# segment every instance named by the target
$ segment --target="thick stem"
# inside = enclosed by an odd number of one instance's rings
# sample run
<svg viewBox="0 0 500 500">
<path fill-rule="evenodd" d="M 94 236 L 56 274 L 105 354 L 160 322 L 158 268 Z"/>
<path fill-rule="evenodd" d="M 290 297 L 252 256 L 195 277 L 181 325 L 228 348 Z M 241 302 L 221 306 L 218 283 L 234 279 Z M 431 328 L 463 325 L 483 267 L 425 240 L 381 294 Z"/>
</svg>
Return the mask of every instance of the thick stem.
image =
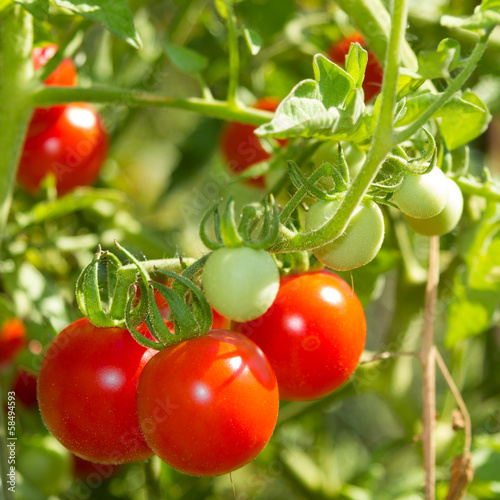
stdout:
<svg viewBox="0 0 500 500">
<path fill-rule="evenodd" d="M 227 21 L 229 51 L 229 80 L 227 100 L 230 107 L 235 107 L 237 100 L 237 92 L 239 72 L 239 62 L 238 39 L 235 27 L 235 20 L 234 11 L 232 3 L 232 0 L 225 0 L 225 4 L 227 11 Z"/>
<path fill-rule="evenodd" d="M 435 488 L 436 484 L 435 471 L 435 461 L 436 453 L 434 436 L 436 411 L 435 390 L 435 357 L 434 334 L 434 325 L 439 277 L 439 237 L 431 237 L 428 278 L 426 289 L 424 317 L 422 332 L 422 345 L 420 353 L 420 359 L 422 366 L 423 430 L 422 438 L 424 457 L 424 464 L 426 476 L 425 487 L 425 500 L 435 500 Z"/>
<path fill-rule="evenodd" d="M 30 56 L 33 36 L 32 31 L 32 18 L 20 5 L 16 5 L 6 19 L 1 30 L 0 75 L 0 186 L 0 235 L 3 235 L 5 228 L 11 204 L 16 171 L 31 113 L 28 96 L 28 82 L 33 73 Z"/>
<path fill-rule="evenodd" d="M 368 43 L 370 49 L 381 62 L 386 54 L 389 37 L 391 22 L 390 16 L 381 0 L 338 0 L 336 2 L 349 17 Z M 417 69 L 418 65 L 417 58 L 407 42 L 403 40 L 402 51 L 402 62 L 405 67 Z"/>
<path fill-rule="evenodd" d="M 364 165 L 354 180 L 334 216 L 325 224 L 317 230 L 309 233 L 295 234 L 283 227 L 280 228 L 280 234 L 277 241 L 269 250 L 273 252 L 284 252 L 308 250 L 325 244 L 333 240 L 343 232 L 356 208 L 362 200 L 374 178 L 377 174 L 385 158 L 393 148 L 394 144 L 393 135 L 393 123 L 402 43 L 405 35 L 407 14 L 407 0 L 393 0 L 393 6 L 392 23 L 389 43 L 387 47 L 380 111 L 375 130 L 373 140 Z"/>
<path fill-rule="evenodd" d="M 83 101 L 119 105 L 119 104 L 131 106 L 137 105 L 157 107 L 177 108 L 195 112 L 199 114 L 229 121 L 235 121 L 255 125 L 261 125 L 270 121 L 274 115 L 270 112 L 251 108 L 240 108 L 229 105 L 226 101 L 210 100 L 199 98 L 180 99 L 145 93 L 138 93 L 125 90 L 101 87 L 97 88 L 63 87 L 42 87 L 36 91 L 32 97 L 34 104 L 38 106 L 49 106 L 49 105 Z"/>
<path fill-rule="evenodd" d="M 161 489 L 159 481 L 153 469 L 153 463 L 154 457 L 144 461 L 145 482 L 147 498 L 149 500 L 160 500 L 164 498 Z"/>
</svg>

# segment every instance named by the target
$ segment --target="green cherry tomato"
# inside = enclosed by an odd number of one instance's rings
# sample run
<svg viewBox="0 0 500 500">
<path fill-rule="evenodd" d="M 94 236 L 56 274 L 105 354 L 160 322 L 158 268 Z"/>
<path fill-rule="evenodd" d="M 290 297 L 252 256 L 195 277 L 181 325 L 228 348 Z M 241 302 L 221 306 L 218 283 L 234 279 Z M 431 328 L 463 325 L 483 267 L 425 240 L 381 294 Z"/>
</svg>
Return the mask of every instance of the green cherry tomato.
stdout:
<svg viewBox="0 0 500 500">
<path fill-rule="evenodd" d="M 382 244 L 384 236 L 384 225 L 382 212 L 376 203 L 370 200 L 361 203 L 355 211 L 344 233 L 333 241 L 323 246 L 314 249 L 313 253 L 322 263 L 333 269 L 343 271 L 354 269 L 369 263 L 377 254 Z M 316 230 L 334 215 L 340 203 L 337 199 L 330 202 L 319 201 L 312 205 L 307 215 L 306 222 L 306 230 L 311 231 Z"/>
<path fill-rule="evenodd" d="M 407 175 L 400 186 L 393 194 L 393 200 L 401 211 L 404 214 L 416 219 L 425 219 L 433 217 L 443 210 L 448 196 L 448 185 L 445 174 L 436 166 L 429 173 L 418 175 Z"/>
<path fill-rule="evenodd" d="M 446 182 L 448 185 L 448 196 L 446 204 L 442 211 L 432 218 L 422 219 L 413 218 L 403 214 L 406 221 L 411 228 L 417 233 L 429 236 L 440 236 L 449 232 L 455 228 L 461 217 L 463 210 L 463 196 L 461 190 L 453 180 L 446 178 Z"/>
<path fill-rule="evenodd" d="M 214 309 L 225 317 L 237 321 L 248 321 L 262 315 L 272 305 L 279 288 L 279 272 L 274 260 L 265 250 L 257 250 L 247 247 L 223 248 L 217 250 L 208 258 L 203 271 L 202 281 L 206 297 Z"/>
</svg>

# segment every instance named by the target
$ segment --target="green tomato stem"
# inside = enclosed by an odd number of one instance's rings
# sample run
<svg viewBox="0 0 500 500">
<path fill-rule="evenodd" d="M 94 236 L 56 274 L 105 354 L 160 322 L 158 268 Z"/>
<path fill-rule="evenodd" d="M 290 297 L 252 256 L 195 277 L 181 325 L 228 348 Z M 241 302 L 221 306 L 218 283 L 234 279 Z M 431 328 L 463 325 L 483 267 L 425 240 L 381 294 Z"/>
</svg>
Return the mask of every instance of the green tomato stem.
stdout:
<svg viewBox="0 0 500 500">
<path fill-rule="evenodd" d="M 491 182 L 482 183 L 474 178 L 466 177 L 460 177 L 453 179 L 459 186 L 463 193 L 479 196 L 497 203 L 500 203 L 500 187 Z"/>
<path fill-rule="evenodd" d="M 321 246 L 333 240 L 343 233 L 354 211 L 362 200 L 374 178 L 377 174 L 385 158 L 394 147 L 393 131 L 394 111 L 396 101 L 397 85 L 402 44 L 405 36 L 408 0 L 394 0 L 391 32 L 386 54 L 385 67 L 380 110 L 371 145 L 365 163 L 351 185 L 334 216 L 317 230 L 307 233 L 294 233 L 281 225 L 278 240 L 268 251 L 275 252 L 289 252 L 307 250 Z"/>
<path fill-rule="evenodd" d="M 103 87 L 96 88 L 66 87 L 39 87 L 32 95 L 32 103 L 37 106 L 49 106 L 49 105 L 83 101 L 118 105 L 164 107 L 182 109 L 195 112 L 199 114 L 229 121 L 236 121 L 252 125 L 261 125 L 270 121 L 274 115 L 270 112 L 251 108 L 241 108 L 224 101 L 199 98 L 180 99 L 145 93 L 138 93 L 126 90 Z"/>
<path fill-rule="evenodd" d="M 381 0 L 337 0 L 337 3 L 350 19 L 361 33 L 367 42 L 371 50 L 380 61 L 384 60 L 388 44 L 391 22 L 391 18 L 384 4 Z M 417 58 L 409 44 L 404 40 L 402 46 L 402 62 L 405 67 L 417 69 L 418 65 Z"/>
<path fill-rule="evenodd" d="M 229 54 L 229 80 L 227 100 L 230 107 L 237 107 L 237 94 L 239 65 L 238 39 L 235 27 L 235 18 L 232 0 L 225 0 L 225 4 L 227 11 L 227 18 L 226 20 L 228 32 Z"/>
<path fill-rule="evenodd" d="M 12 199 L 16 171 L 32 110 L 28 100 L 29 93 L 27 83 L 32 75 L 31 50 L 33 37 L 32 30 L 32 17 L 20 5 L 16 5 L 4 21 L 1 31 L 0 75 L 0 143 L 0 234 L 4 234 Z"/>
<path fill-rule="evenodd" d="M 447 88 L 426 110 L 416 121 L 406 126 L 396 129 L 396 145 L 408 139 L 414 134 L 432 117 L 434 113 L 444 105 L 452 96 L 456 92 L 464 85 L 475 69 L 485 50 L 491 30 L 481 36 L 473 51 L 467 60 L 466 64 L 460 73 L 451 82 Z"/>
<path fill-rule="evenodd" d="M 138 272 L 136 264 L 129 264 L 119 268 L 117 272 L 115 289 L 113 295 L 112 303 L 109 314 L 113 320 L 120 324 L 124 321 L 125 311 L 127 303 L 129 288 L 136 280 Z M 183 270 L 179 258 L 150 260 L 141 262 L 143 269 L 152 276 L 159 275 L 156 270 L 163 269 L 179 273 Z M 182 260 L 187 267 L 193 264 L 197 259 L 186 258 Z"/>
</svg>

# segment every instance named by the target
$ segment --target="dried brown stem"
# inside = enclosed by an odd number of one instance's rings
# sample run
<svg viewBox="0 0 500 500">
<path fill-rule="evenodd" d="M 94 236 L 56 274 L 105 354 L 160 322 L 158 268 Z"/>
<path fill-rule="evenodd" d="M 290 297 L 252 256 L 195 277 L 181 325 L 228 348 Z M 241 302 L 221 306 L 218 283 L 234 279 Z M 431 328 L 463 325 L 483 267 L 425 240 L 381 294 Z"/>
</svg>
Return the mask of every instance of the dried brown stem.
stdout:
<svg viewBox="0 0 500 500">
<path fill-rule="evenodd" d="M 465 441 L 462 455 L 455 457 L 452 468 L 452 474 L 449 488 L 446 500 L 460 500 L 465 494 L 468 486 L 472 480 L 473 476 L 473 470 L 470 453 L 472 437 L 471 419 L 466 405 L 447 367 L 438 350 L 436 348 L 435 353 L 435 358 L 439 368 L 448 386 L 456 401 L 461 414 L 463 418 L 463 426 L 465 434 Z"/>
<path fill-rule="evenodd" d="M 435 500 L 435 488 L 436 484 L 435 471 L 435 457 L 436 453 L 434 436 L 436 408 L 435 395 L 435 357 L 434 334 L 434 325 L 439 277 L 439 237 L 431 237 L 430 246 L 429 267 L 425 301 L 424 320 L 422 330 L 422 344 L 419 356 L 422 366 L 423 428 L 422 438 L 424 457 L 424 464 L 426 476 L 425 485 L 425 500 Z"/>
</svg>

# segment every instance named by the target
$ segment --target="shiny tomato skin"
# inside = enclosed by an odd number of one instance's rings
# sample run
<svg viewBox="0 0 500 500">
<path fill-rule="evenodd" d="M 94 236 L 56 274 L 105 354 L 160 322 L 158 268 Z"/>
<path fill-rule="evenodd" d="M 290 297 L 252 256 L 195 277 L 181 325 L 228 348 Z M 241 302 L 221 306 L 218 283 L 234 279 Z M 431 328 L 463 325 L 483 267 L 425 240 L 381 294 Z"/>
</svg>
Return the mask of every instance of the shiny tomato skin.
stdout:
<svg viewBox="0 0 500 500">
<path fill-rule="evenodd" d="M 64 110 L 64 105 L 59 105 L 43 108 L 36 108 L 34 112 L 29 126 L 28 135 L 35 135 L 43 131 L 56 121 Z M 58 86 L 71 87 L 76 85 L 77 81 L 77 74 L 75 65 L 71 59 L 65 58 L 43 83 L 48 86 Z M 42 47 L 37 47 L 32 50 L 32 59 L 34 70 L 37 70 L 43 66 L 54 56 L 58 49 L 57 44 L 49 44 Z"/>
<path fill-rule="evenodd" d="M 246 337 L 230 330 L 212 330 L 208 335 L 185 341 L 164 349 L 149 361 L 139 380 L 137 395 L 138 414 L 142 430 L 149 445 L 162 460 L 179 471 L 196 476 L 212 476 L 224 474 L 239 468 L 254 459 L 266 445 L 272 434 L 277 420 L 279 401 L 276 379 L 270 364 L 260 349 Z"/>
<path fill-rule="evenodd" d="M 362 85 L 365 96 L 365 103 L 369 102 L 380 92 L 383 79 L 383 69 L 374 54 L 368 50 L 364 39 L 358 32 L 343 38 L 331 46 L 329 50 L 329 56 L 331 60 L 343 68 L 345 64 L 345 58 L 348 54 L 351 43 L 359 43 L 364 49 L 368 51 L 368 58 L 364 81 Z"/>
<path fill-rule="evenodd" d="M 38 379 L 38 401 L 42 417 L 50 432 L 71 452 L 89 461 L 101 463 L 122 463 L 138 461 L 151 457 L 153 453 L 146 444 L 140 430 L 135 407 L 135 395 L 140 372 L 157 351 L 145 348 L 136 343 L 127 330 L 119 328 L 96 328 L 85 317 L 72 323 L 58 334 L 47 348 L 42 361 Z"/>
<path fill-rule="evenodd" d="M 345 383 L 354 371 L 364 348 L 366 335 L 366 324 L 364 312 L 359 300 L 347 283 L 335 274 L 327 272 L 320 272 L 300 275 L 282 279 L 279 292 L 273 305 L 262 317 L 252 321 L 238 324 L 236 330 L 246 335 L 260 347 L 268 358 L 276 374 L 281 399 L 292 401 L 308 401 L 327 395 Z"/>
<path fill-rule="evenodd" d="M 4 321 L 0 328 L 0 368 L 10 363 L 15 357 L 27 344 L 26 335 L 26 328 L 23 322 L 17 318 L 12 317 Z"/>
<path fill-rule="evenodd" d="M 26 139 L 17 174 L 18 183 L 28 192 L 35 193 L 38 189 L 44 177 L 50 173 L 55 174 L 57 190 L 60 195 L 65 194 L 78 186 L 89 185 L 95 182 L 106 156 L 108 144 L 107 134 L 99 114 L 92 106 L 86 103 L 74 103 L 65 106 L 64 111 L 56 122 L 44 131 Z"/>
<path fill-rule="evenodd" d="M 231 172 L 236 175 L 240 174 L 248 168 L 253 165 L 266 160 L 270 158 L 270 154 L 263 149 L 254 131 L 257 127 L 251 125 L 234 122 L 229 122 L 225 127 L 222 133 L 220 142 L 222 154 Z M 254 107 L 257 109 L 275 112 L 280 102 L 280 101 L 272 96 L 258 100 Z M 246 184 L 259 188 L 265 187 L 265 181 L 263 176 L 246 180 Z M 279 142 L 283 145 L 286 144 L 286 140 Z"/>
</svg>

